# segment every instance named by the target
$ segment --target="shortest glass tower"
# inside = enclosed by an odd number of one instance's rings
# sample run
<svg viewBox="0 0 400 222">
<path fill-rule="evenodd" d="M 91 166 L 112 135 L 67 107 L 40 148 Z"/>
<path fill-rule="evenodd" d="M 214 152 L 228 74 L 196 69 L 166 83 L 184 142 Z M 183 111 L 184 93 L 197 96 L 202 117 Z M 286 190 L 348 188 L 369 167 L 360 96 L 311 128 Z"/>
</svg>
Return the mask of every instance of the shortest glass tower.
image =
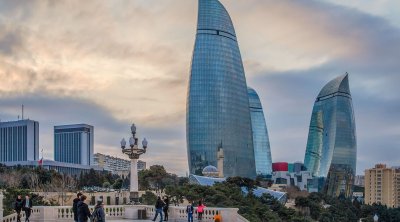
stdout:
<svg viewBox="0 0 400 222">
<path fill-rule="evenodd" d="M 340 196 L 351 197 L 356 170 L 356 157 L 357 153 L 356 134 L 356 128 L 352 100 L 349 87 L 348 74 L 345 74 L 334 79 L 324 86 L 316 99 L 311 118 L 308 139 L 304 163 L 307 169 L 315 176 L 325 179 L 323 191 L 330 196 Z"/>
<path fill-rule="evenodd" d="M 254 89 L 248 87 L 249 103 L 251 118 L 252 128 L 253 142 L 255 159 L 256 169 L 257 175 L 272 175 L 272 165 L 270 145 L 267 127 L 265 119 L 261 102 L 257 93 Z"/>
</svg>

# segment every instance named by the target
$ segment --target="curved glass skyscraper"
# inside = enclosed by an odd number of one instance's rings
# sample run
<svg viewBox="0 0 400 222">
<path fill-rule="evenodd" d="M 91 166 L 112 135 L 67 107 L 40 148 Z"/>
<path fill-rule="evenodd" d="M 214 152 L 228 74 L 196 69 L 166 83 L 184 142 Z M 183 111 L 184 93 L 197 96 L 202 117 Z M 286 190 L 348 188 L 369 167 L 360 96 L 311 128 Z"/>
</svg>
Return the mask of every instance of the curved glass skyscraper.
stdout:
<svg viewBox="0 0 400 222">
<path fill-rule="evenodd" d="M 199 0 L 198 19 L 196 39 L 193 53 L 187 103 L 187 142 L 190 173 L 199 175 L 204 167 L 210 165 L 217 166 L 217 153 L 218 147 L 222 146 L 224 152 L 223 171 L 225 176 L 240 176 L 254 178 L 256 174 L 252 136 L 249 103 L 246 81 L 241 57 L 234 28 L 228 12 L 218 0 Z"/>
<path fill-rule="evenodd" d="M 315 102 L 312 114 L 306 151 L 304 163 L 308 170 L 312 172 L 314 176 L 326 178 L 323 188 L 328 195 L 335 196 L 343 195 L 349 197 L 352 193 L 352 188 L 356 171 L 356 156 L 357 152 L 355 120 L 347 73 L 331 81 L 321 90 Z"/>
<path fill-rule="evenodd" d="M 267 127 L 265 119 L 261 102 L 257 93 L 254 89 L 248 87 L 248 91 L 250 111 L 251 117 L 252 128 L 254 151 L 255 157 L 256 171 L 257 175 L 272 175 L 272 163 L 270 145 Z"/>
</svg>

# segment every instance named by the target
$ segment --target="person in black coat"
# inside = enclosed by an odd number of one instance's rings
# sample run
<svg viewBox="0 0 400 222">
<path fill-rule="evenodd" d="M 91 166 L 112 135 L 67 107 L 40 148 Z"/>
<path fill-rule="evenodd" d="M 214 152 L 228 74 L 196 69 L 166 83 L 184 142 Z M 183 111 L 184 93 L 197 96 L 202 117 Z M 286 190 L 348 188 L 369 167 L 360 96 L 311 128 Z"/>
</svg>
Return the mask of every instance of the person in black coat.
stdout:
<svg viewBox="0 0 400 222">
<path fill-rule="evenodd" d="M 17 222 L 21 222 L 21 216 L 20 214 L 23 207 L 23 201 L 21 195 L 18 195 L 18 196 L 14 204 L 14 209 L 17 214 Z"/>
<path fill-rule="evenodd" d="M 158 196 L 155 206 L 156 210 L 154 218 L 152 221 L 156 221 L 156 220 L 159 214 L 160 216 L 160 222 L 164 221 L 163 220 L 163 213 L 162 215 L 163 208 L 165 204 L 161 199 L 161 198 L 162 197 Z"/>
<path fill-rule="evenodd" d="M 78 222 L 78 216 L 77 209 L 77 205 L 80 200 L 80 198 L 82 195 L 83 194 L 79 192 L 78 194 L 77 192 L 77 199 L 76 197 L 73 201 L 73 207 L 74 221 L 77 222 Z"/>
<path fill-rule="evenodd" d="M 29 197 L 29 195 L 26 195 L 26 196 L 22 203 L 22 208 L 25 212 L 25 222 L 29 222 L 30 221 L 29 218 L 31 214 L 32 210 L 32 206 L 33 206 L 32 202 Z"/>
<path fill-rule="evenodd" d="M 85 202 L 85 201 L 87 197 L 84 195 L 83 194 L 80 198 L 80 200 L 77 204 L 77 210 L 78 218 L 78 222 L 87 222 L 88 220 L 91 216 L 91 214 L 88 206 Z"/>
<path fill-rule="evenodd" d="M 168 214 L 169 206 L 170 202 L 168 197 L 166 197 L 165 196 L 164 201 L 165 204 L 163 208 L 164 216 L 164 221 L 168 221 Z"/>
</svg>

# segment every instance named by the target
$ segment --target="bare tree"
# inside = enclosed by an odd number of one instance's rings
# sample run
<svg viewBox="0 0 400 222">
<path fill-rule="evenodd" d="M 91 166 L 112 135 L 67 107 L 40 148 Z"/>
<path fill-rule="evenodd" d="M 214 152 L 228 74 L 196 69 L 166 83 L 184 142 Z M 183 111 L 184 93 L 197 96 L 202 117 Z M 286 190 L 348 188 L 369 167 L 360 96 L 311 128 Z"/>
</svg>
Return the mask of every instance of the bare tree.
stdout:
<svg viewBox="0 0 400 222">
<path fill-rule="evenodd" d="M 19 187 L 21 183 L 22 177 L 22 175 L 20 175 L 16 172 L 14 171 L 10 171 L 12 172 L 6 172 L 1 175 L 1 177 L 4 183 L 7 187 Z"/>
<path fill-rule="evenodd" d="M 39 191 L 37 190 L 41 187 L 39 187 L 39 178 L 38 174 L 34 173 L 29 173 L 25 175 L 28 180 L 29 186 L 34 191 Z"/>
</svg>

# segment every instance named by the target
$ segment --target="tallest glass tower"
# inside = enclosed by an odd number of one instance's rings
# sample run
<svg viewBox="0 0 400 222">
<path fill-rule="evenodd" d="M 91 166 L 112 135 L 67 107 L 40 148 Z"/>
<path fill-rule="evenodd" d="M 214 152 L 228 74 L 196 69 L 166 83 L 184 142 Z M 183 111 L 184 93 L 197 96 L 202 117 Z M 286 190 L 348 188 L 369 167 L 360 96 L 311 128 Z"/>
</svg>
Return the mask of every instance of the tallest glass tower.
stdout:
<svg viewBox="0 0 400 222">
<path fill-rule="evenodd" d="M 203 168 L 208 165 L 217 166 L 217 152 L 219 147 L 223 147 L 224 155 L 223 168 L 224 176 L 239 176 L 252 178 L 256 177 L 251 121 L 247 88 L 243 65 L 233 24 L 228 13 L 222 4 L 217 0 L 199 0 L 198 19 L 196 39 L 193 54 L 191 68 L 187 102 L 187 143 L 190 174 L 200 174 Z"/>
</svg>

